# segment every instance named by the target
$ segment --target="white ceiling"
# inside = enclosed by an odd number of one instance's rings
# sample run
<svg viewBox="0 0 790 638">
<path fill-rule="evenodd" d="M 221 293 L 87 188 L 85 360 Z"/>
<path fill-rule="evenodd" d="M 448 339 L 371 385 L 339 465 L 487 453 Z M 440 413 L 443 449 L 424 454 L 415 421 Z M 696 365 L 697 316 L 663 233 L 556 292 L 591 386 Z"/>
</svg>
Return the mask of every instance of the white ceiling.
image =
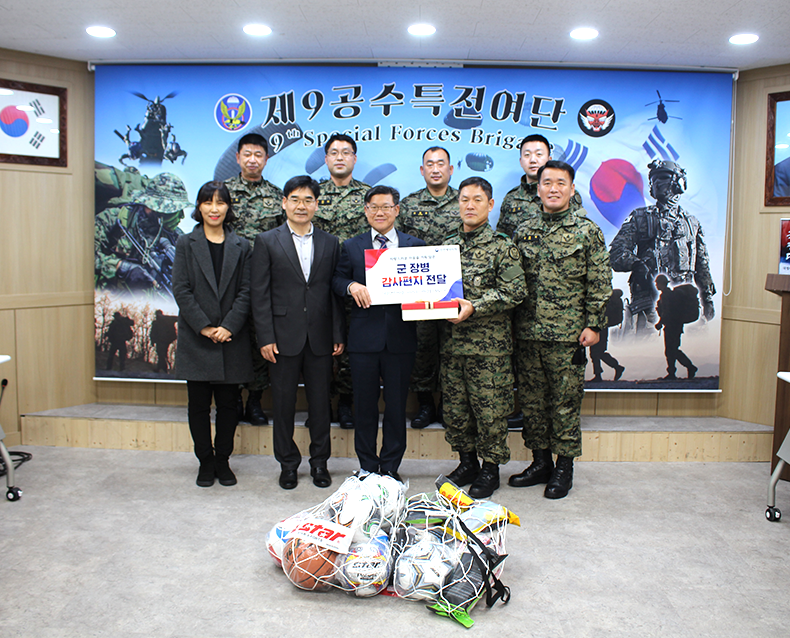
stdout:
<svg viewBox="0 0 790 638">
<path fill-rule="evenodd" d="M 274 3 L 257 0 L 82 0 L 0 0 L 0 47 L 84 61 L 330 61 L 435 60 L 663 67 L 708 67 L 744 69 L 790 63 L 790 2 L 783 0 L 552 0 L 542 3 L 511 0 L 437 0 L 428 3 L 409 0 L 388 3 L 372 0 L 298 0 Z M 415 22 L 429 22 L 438 29 L 435 35 L 421 39 L 407 34 L 406 27 Z M 269 37 L 255 38 L 242 33 L 242 26 L 253 21 L 266 24 L 274 30 Z M 601 33 L 595 41 L 577 42 L 567 34 L 579 26 L 592 26 Z M 85 28 L 92 25 L 110 26 L 118 32 L 114 39 L 99 39 L 86 35 Z M 746 31 L 761 37 L 754 45 L 738 46 L 728 43 L 729 36 Z"/>
</svg>

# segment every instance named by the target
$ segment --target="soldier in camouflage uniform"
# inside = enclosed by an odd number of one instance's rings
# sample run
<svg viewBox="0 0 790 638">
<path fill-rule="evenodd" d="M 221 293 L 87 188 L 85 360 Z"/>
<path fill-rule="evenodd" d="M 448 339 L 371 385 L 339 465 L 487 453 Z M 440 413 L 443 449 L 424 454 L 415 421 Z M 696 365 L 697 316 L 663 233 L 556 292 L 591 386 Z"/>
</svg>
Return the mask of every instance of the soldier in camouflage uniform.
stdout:
<svg viewBox="0 0 790 638">
<path fill-rule="evenodd" d="M 513 410 L 512 331 L 511 310 L 526 297 L 526 283 L 518 250 L 509 238 L 493 231 L 487 221 L 494 204 L 491 185 L 480 176 L 463 180 L 459 187 L 460 228 L 443 242 L 460 246 L 464 298 L 459 300 L 459 316 L 446 324 L 441 348 L 442 362 L 441 369 L 447 441 L 460 457 L 460 465 L 447 477 L 460 486 L 472 483 L 468 493 L 475 498 L 487 498 L 499 487 L 499 465 L 509 462 L 507 415 Z M 480 468 L 478 456 L 484 461 Z"/>
<path fill-rule="evenodd" d="M 258 234 L 279 227 L 284 222 L 282 205 L 283 193 L 281 189 L 261 177 L 268 158 L 268 143 L 264 137 L 254 132 L 243 136 L 239 141 L 236 158 L 241 170 L 240 174 L 225 181 L 230 194 L 234 213 L 237 219 L 234 223 L 234 231 L 253 245 Z M 251 315 L 248 322 L 254 374 L 254 380 L 244 386 L 248 389 L 248 398 L 245 410 L 243 403 L 243 398 L 239 392 L 239 420 L 245 420 L 254 425 L 265 425 L 269 422 L 260 404 L 263 392 L 270 386 L 268 367 L 259 350 Z"/>
<path fill-rule="evenodd" d="M 630 272 L 631 299 L 629 309 L 637 318 L 637 329 L 645 327 L 646 323 L 654 323 L 656 319 L 654 308 L 658 295 L 654 282 L 657 274 L 665 274 L 672 285 L 695 283 L 700 292 L 704 318 L 711 320 L 715 314 L 713 299 L 715 288 L 710 271 L 708 254 L 700 222 L 680 207 L 678 201 L 687 186 L 685 170 L 674 162 L 656 160 L 648 164 L 651 196 L 657 201 L 655 205 L 636 209 L 625 220 L 611 244 L 610 253 L 612 268 L 619 272 Z"/>
<path fill-rule="evenodd" d="M 127 202 L 105 210 L 95 217 L 95 286 L 98 290 L 107 288 L 127 292 L 148 291 L 172 298 L 171 273 L 177 239 L 181 232 L 177 226 L 184 216 L 183 210 L 190 205 L 186 189 L 180 178 L 170 173 L 162 173 L 149 180 L 145 189 L 130 192 Z"/>
<path fill-rule="evenodd" d="M 524 172 L 519 185 L 508 192 L 503 199 L 500 209 L 500 214 L 496 230 L 503 233 L 512 238 L 516 228 L 523 219 L 542 210 L 542 204 L 537 193 L 537 171 L 551 159 L 551 151 L 552 147 L 547 139 L 539 134 L 531 134 L 522 139 L 519 146 L 520 164 Z M 523 410 L 508 416 L 509 428 L 516 430 L 521 430 L 523 423 Z M 572 207 L 576 209 L 581 208 L 581 197 L 577 192 L 572 199 Z M 518 348 L 517 340 L 513 347 Z"/>
<path fill-rule="evenodd" d="M 95 161 L 95 211 L 97 215 L 106 209 L 127 203 L 132 192 L 144 190 L 151 179 L 141 173 L 136 167 L 126 167 L 122 170 L 112 166 Z"/>
<path fill-rule="evenodd" d="M 426 183 L 426 187 L 411 194 L 401 201 L 400 216 L 400 230 L 423 240 L 429 245 L 441 245 L 445 237 L 458 226 L 458 192 L 448 184 L 454 170 L 448 150 L 435 145 L 424 152 L 420 171 Z M 411 427 L 420 429 L 428 426 L 438 418 L 433 393 L 438 390 L 440 321 L 419 321 L 417 325 L 418 350 L 412 375 L 410 391 L 418 393 L 419 411 L 411 421 Z"/>
<path fill-rule="evenodd" d="M 330 173 L 330 179 L 320 182 L 321 195 L 318 201 L 319 207 L 312 221 L 319 228 L 337 237 L 341 243 L 366 231 L 368 226 L 364 210 L 364 197 L 370 186 L 353 178 L 353 169 L 356 162 L 357 145 L 353 138 L 344 134 L 332 134 L 325 145 L 325 161 Z M 342 429 L 353 429 L 354 425 L 352 413 L 353 393 L 348 353 L 345 352 L 336 358 L 337 370 L 332 390 L 333 395 L 339 394 L 338 405 L 338 419 Z M 345 298 L 346 326 L 349 322 L 350 299 Z"/>
<path fill-rule="evenodd" d="M 543 212 L 529 217 L 518 226 L 514 239 L 522 255 L 529 294 L 515 312 L 515 333 L 519 343 L 516 352 L 519 398 L 525 416 L 522 434 L 526 447 L 532 450 L 533 462 L 524 472 L 511 476 L 508 483 L 519 488 L 546 482 L 544 496 L 555 499 L 565 497 L 572 485 L 573 459 L 581 455 L 580 409 L 584 390 L 585 348 L 598 342 L 600 331 L 606 328 L 605 308 L 611 293 L 611 270 L 602 231 L 581 211 L 577 212 L 570 208 L 574 191 L 574 169 L 564 162 L 551 160 L 538 172 L 538 192 L 543 204 Z M 556 467 L 553 461 L 552 452 L 558 455 Z"/>
<path fill-rule="evenodd" d="M 551 146 L 549 142 L 543 135 L 533 134 L 523 138 L 520 144 L 520 162 L 525 174 L 521 179 L 520 185 L 512 189 L 506 194 L 500 207 L 500 214 L 496 231 L 504 233 L 511 237 L 516 228 L 523 219 L 531 214 L 542 212 L 542 204 L 537 192 L 537 171 L 551 159 Z M 576 192 L 571 200 L 571 209 L 578 210 L 582 205 L 581 196 Z"/>
</svg>

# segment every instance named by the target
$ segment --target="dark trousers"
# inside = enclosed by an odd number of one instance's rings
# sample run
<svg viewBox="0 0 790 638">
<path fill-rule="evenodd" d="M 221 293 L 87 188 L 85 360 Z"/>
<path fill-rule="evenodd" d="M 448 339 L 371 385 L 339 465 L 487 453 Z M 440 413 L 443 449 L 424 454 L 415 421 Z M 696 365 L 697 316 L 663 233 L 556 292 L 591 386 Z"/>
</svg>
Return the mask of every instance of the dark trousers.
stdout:
<svg viewBox="0 0 790 638">
<path fill-rule="evenodd" d="M 188 403 L 188 418 L 190 430 L 193 439 L 195 455 L 201 462 L 211 459 L 215 454 L 218 459 L 228 459 L 232 453 L 237 422 L 236 405 L 239 391 L 238 384 L 220 384 L 198 381 L 187 381 Z M 212 396 L 216 405 L 215 434 L 214 442 L 212 447 L 210 415 Z"/>
<path fill-rule="evenodd" d="M 355 427 L 355 449 L 362 469 L 372 472 L 394 472 L 398 470 L 406 448 L 406 403 L 411 372 L 415 362 L 415 353 L 394 353 L 386 350 L 374 353 L 349 353 L 354 393 Z M 380 452 L 376 453 L 379 415 L 378 402 L 380 391 L 380 381 L 383 382 L 385 407 L 382 426 L 382 446 Z"/>
<path fill-rule="evenodd" d="M 274 456 L 283 469 L 296 470 L 301 462 L 301 453 L 293 438 L 295 409 L 299 377 L 303 376 L 308 405 L 308 424 L 311 441 L 309 450 L 311 467 L 325 467 L 331 452 L 330 421 L 330 387 L 332 367 L 332 355 L 315 355 L 307 342 L 300 354 L 293 356 L 275 355 L 277 362 L 269 365 L 273 407 L 273 438 Z"/>
</svg>

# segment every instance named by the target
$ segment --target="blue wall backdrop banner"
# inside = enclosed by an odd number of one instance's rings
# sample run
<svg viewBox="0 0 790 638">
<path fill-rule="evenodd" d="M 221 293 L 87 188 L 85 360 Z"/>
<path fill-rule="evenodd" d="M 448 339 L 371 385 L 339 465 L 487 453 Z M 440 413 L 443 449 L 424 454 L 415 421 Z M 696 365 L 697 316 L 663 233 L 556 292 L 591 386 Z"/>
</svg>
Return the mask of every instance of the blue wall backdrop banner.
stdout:
<svg viewBox="0 0 790 638">
<path fill-rule="evenodd" d="M 280 187 L 293 175 L 309 174 L 318 180 L 329 179 L 322 146 L 332 132 L 348 132 L 358 143 L 354 177 L 368 183 L 394 185 L 404 196 L 425 186 L 419 171 L 423 151 L 434 144 L 448 149 L 454 169 L 451 185 L 476 174 L 492 182 L 496 202 L 490 221 L 495 227 L 502 197 L 522 179 L 518 143 L 526 135 L 539 132 L 553 143 L 552 156 L 572 164 L 587 215 L 600 226 L 609 245 L 634 209 L 653 205 L 646 166 L 655 159 L 675 162 L 686 171 L 687 186 L 679 205 L 700 222 L 716 292 L 713 297 L 714 319 L 704 317 L 683 326 L 682 349 L 698 370 L 692 380 L 681 365 L 675 379 L 667 379 L 664 332 L 655 329 L 656 316 L 639 323 L 629 272 L 613 272 L 613 287 L 623 292 L 622 321 L 608 330 L 608 351 L 625 370 L 617 382 L 605 356 L 602 381 L 595 380 L 592 364 L 587 369 L 588 390 L 713 390 L 718 389 L 721 293 L 729 174 L 733 76 L 721 73 L 556 69 L 138 65 L 95 68 L 96 251 L 95 328 L 97 378 L 168 380 L 172 377 L 177 309 L 169 285 L 172 254 L 166 246 L 194 227 L 190 208 L 159 218 L 152 235 L 138 234 L 133 203 L 156 175 L 168 171 L 181 180 L 192 203 L 203 182 L 236 176 L 235 150 L 239 137 L 252 131 L 265 135 L 271 152 L 262 177 Z M 116 271 L 121 260 L 141 266 L 122 282 Z"/>
</svg>

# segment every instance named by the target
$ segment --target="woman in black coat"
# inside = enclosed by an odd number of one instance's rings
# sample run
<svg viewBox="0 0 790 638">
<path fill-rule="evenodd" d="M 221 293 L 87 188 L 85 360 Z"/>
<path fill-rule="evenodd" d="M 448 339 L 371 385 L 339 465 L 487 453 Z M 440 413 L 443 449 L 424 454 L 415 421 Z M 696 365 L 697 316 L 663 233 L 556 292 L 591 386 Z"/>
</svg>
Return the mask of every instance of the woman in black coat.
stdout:
<svg viewBox="0 0 790 638">
<path fill-rule="evenodd" d="M 200 462 L 197 486 L 210 487 L 216 477 L 222 485 L 233 485 L 237 482 L 228 462 L 233 449 L 233 439 L 238 421 L 236 408 L 240 384 L 250 381 L 253 376 L 247 320 L 250 309 L 250 246 L 246 240 L 237 236 L 229 227 L 235 219 L 228 190 L 222 182 L 214 181 L 203 185 L 199 191 L 193 218 L 199 222 L 193 231 L 178 238 L 173 269 L 173 293 L 179 308 L 176 359 L 176 377 L 187 380 L 188 400 L 188 417 L 195 453 Z M 210 423 L 210 409 L 213 395 L 216 406 L 216 433 L 212 447 Z"/>
</svg>

